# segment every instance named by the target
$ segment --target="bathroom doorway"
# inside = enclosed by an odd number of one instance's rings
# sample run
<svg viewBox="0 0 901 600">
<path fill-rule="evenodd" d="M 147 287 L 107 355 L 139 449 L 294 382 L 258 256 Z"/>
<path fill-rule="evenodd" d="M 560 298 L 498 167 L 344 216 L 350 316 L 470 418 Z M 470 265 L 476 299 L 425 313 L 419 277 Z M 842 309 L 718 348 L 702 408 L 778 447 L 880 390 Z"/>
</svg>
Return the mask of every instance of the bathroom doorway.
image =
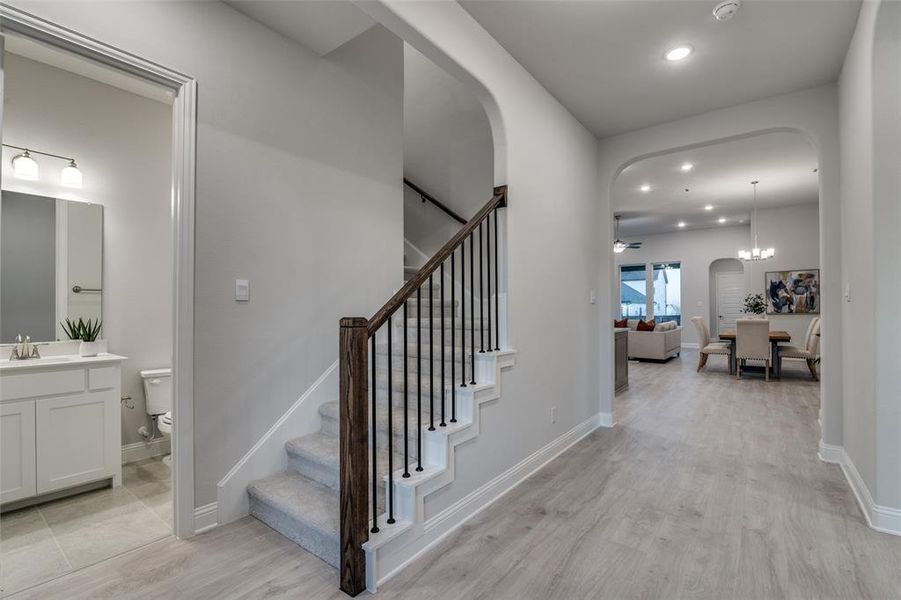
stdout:
<svg viewBox="0 0 901 600">
<path fill-rule="evenodd" d="M 2 5 L 2 205 L 0 331 L 0 359 L 2 471 L 0 481 L 0 587 L 4 596 L 173 535 L 184 537 L 194 534 L 192 386 L 192 322 L 194 81 Z"/>
</svg>

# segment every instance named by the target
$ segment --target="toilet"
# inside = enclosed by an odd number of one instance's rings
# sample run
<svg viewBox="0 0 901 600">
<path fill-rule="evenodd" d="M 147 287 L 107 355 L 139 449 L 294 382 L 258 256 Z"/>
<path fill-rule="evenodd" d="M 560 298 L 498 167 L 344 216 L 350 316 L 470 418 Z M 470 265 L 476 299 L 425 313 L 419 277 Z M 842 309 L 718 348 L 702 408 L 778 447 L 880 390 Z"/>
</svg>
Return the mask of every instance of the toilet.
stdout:
<svg viewBox="0 0 901 600">
<path fill-rule="evenodd" d="M 143 382 L 146 413 L 155 420 L 158 429 L 165 437 L 170 437 L 172 432 L 172 375 L 170 367 L 161 369 L 143 370 L 139 372 Z M 171 453 L 163 458 L 164 464 L 171 466 Z"/>
</svg>

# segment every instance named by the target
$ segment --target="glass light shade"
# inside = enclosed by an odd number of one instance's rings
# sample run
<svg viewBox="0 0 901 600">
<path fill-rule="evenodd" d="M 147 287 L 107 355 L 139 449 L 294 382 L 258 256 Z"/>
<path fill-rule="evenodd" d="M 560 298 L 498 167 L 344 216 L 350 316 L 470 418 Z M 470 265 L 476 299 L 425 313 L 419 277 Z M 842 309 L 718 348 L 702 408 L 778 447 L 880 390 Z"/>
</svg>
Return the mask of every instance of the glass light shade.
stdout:
<svg viewBox="0 0 901 600">
<path fill-rule="evenodd" d="M 769 257 L 774 257 L 775 253 L 775 251 L 773 247 L 767 249 L 768 258 Z"/>
<path fill-rule="evenodd" d="M 12 164 L 15 178 L 33 181 L 38 180 L 39 176 L 39 168 L 37 162 L 33 159 L 28 151 L 18 155 L 12 159 Z"/>
<path fill-rule="evenodd" d="M 81 172 L 74 161 L 71 161 L 70 164 L 63 168 L 61 172 L 61 184 L 64 186 L 74 188 L 82 188 L 83 182 L 83 176 Z"/>
<path fill-rule="evenodd" d="M 752 258 L 759 258 L 761 253 L 761 252 L 760 248 L 753 248 L 751 251 Z"/>
<path fill-rule="evenodd" d="M 627 248 L 627 244 L 624 242 L 617 240 L 615 243 L 614 241 L 613 250 L 616 253 L 622 253 Z"/>
</svg>

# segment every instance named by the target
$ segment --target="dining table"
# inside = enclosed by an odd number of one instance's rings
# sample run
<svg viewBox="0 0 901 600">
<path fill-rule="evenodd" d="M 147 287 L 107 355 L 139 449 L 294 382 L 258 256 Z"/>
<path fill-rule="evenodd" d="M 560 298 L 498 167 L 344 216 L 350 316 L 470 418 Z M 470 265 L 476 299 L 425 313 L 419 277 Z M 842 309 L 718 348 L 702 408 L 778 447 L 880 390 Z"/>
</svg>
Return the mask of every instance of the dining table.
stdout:
<svg viewBox="0 0 901 600">
<path fill-rule="evenodd" d="M 771 346 L 771 368 L 773 377 L 778 379 L 781 375 L 781 371 L 778 358 L 778 346 L 780 342 L 791 342 L 791 336 L 787 331 L 779 330 L 771 330 L 769 333 L 769 339 Z M 736 348 L 736 343 L 737 333 L 735 329 L 730 329 L 719 333 L 719 339 L 730 342 L 730 349 L 731 349 L 729 366 L 730 370 L 730 374 L 735 374 L 737 369 Z"/>
</svg>

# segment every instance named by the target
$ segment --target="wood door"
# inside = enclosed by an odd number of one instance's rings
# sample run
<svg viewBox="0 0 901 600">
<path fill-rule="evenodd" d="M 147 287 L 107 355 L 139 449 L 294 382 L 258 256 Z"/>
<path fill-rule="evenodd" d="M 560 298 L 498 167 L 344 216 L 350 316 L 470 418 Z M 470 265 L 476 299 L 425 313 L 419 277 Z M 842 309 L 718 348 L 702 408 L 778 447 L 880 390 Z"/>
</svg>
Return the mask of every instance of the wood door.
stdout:
<svg viewBox="0 0 901 600">
<path fill-rule="evenodd" d="M 119 429 L 118 397 L 115 389 L 55 398 L 40 399 L 36 401 L 37 459 L 37 492 L 43 493 L 115 476 L 121 457 L 120 441 L 116 439 Z"/>
<path fill-rule="evenodd" d="M 0 502 L 5 503 L 36 495 L 35 428 L 35 400 L 0 403 Z"/>
<path fill-rule="evenodd" d="M 743 300 L 746 292 L 744 272 L 722 272 L 716 274 L 716 313 L 717 317 L 713 327 L 712 335 L 716 336 L 718 332 L 736 328 L 736 319 L 746 316 L 741 311 Z"/>
</svg>

